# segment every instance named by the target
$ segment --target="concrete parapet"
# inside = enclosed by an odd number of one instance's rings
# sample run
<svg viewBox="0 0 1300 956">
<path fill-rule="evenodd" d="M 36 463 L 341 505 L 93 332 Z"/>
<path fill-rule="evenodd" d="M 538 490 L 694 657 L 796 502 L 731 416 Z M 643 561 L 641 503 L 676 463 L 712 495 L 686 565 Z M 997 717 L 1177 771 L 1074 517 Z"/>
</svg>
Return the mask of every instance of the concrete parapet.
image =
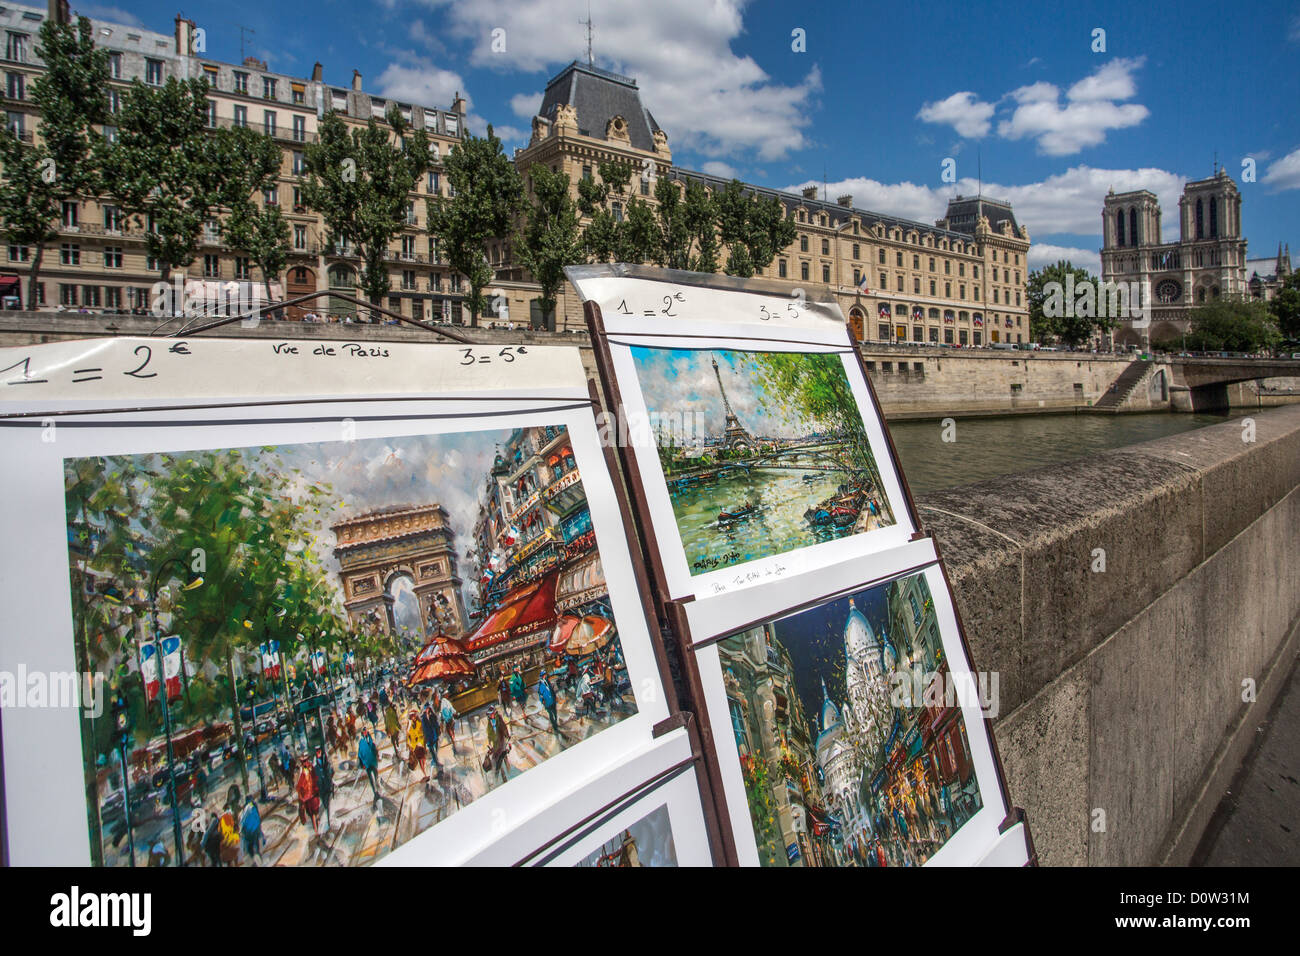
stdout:
<svg viewBox="0 0 1300 956">
<path fill-rule="evenodd" d="M 1258 412 L 1251 423 L 1234 421 L 1015 476 L 1018 495 L 1007 498 L 1004 478 L 920 497 L 921 516 L 942 547 L 978 669 L 1000 671 L 1001 707 L 995 726 L 1013 800 L 1028 809 L 1043 862 L 1059 864 L 1145 864 L 1186 858 L 1217 781 L 1249 733 L 1252 708 L 1266 710 L 1277 667 L 1285 674 L 1295 655 L 1300 609 L 1300 407 L 1288 406 Z"/>
</svg>

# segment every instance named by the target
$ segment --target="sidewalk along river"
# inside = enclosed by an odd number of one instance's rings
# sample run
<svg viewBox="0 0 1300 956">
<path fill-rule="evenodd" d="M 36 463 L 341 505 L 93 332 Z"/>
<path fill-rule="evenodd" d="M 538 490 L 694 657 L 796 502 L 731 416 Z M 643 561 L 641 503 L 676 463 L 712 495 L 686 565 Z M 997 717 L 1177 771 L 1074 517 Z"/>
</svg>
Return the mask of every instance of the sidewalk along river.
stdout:
<svg viewBox="0 0 1300 956">
<path fill-rule="evenodd" d="M 912 492 L 917 495 L 1082 458 L 1105 451 L 1226 421 L 1232 416 L 1156 412 L 1148 414 L 1101 415 L 1095 414 L 1029 415 L 982 419 L 959 419 L 947 431 L 955 441 L 944 441 L 945 427 L 941 420 L 896 422 L 888 424 Z"/>
</svg>

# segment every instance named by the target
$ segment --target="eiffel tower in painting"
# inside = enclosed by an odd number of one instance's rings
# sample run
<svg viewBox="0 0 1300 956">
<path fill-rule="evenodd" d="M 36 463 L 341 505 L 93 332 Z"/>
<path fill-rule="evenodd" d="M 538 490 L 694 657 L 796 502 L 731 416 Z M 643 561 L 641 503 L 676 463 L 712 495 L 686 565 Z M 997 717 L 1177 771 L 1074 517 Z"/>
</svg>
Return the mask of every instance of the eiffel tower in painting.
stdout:
<svg viewBox="0 0 1300 956">
<path fill-rule="evenodd" d="M 739 421 L 732 408 L 727 397 L 721 378 L 718 364 L 711 352 L 712 364 L 724 404 L 725 414 L 725 428 L 723 442 L 723 447 L 727 449 L 741 448 L 748 449 L 755 447 L 756 443 Z"/>
</svg>

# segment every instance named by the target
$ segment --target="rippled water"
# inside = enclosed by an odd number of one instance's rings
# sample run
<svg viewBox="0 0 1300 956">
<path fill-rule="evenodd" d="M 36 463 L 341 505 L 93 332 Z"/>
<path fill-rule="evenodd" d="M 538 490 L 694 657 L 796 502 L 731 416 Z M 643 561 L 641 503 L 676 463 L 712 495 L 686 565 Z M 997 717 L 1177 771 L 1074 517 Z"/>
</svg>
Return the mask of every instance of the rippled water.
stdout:
<svg viewBox="0 0 1300 956">
<path fill-rule="evenodd" d="M 942 442 L 942 424 L 938 421 L 894 422 L 889 426 L 911 489 L 916 495 L 1084 457 L 1099 452 L 1190 430 L 1229 420 L 1225 415 L 1154 413 L 1115 415 L 1031 415 L 955 421 L 956 442 Z"/>
<path fill-rule="evenodd" d="M 853 528 L 811 527 L 804 517 L 804 511 L 831 496 L 847 476 L 842 472 L 771 471 L 736 472 L 736 477 L 721 478 L 714 484 L 696 485 L 671 495 L 689 566 L 694 574 L 725 567 L 850 534 Z M 739 509 L 748 501 L 759 505 L 758 514 L 720 526 L 717 520 L 719 511 Z M 804 482 L 805 473 L 813 478 Z"/>
</svg>

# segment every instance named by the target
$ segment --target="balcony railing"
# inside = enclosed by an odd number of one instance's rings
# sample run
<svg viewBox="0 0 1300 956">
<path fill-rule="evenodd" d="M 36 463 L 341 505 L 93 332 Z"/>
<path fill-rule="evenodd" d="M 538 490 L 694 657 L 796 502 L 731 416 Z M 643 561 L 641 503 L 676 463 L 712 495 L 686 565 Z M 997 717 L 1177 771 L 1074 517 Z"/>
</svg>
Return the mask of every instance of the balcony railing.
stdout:
<svg viewBox="0 0 1300 956">
<path fill-rule="evenodd" d="M 271 126 L 253 119 L 249 119 L 243 122 L 236 122 L 233 117 L 220 117 L 216 118 L 208 117 L 206 124 L 207 129 L 245 127 L 265 134 L 282 141 L 302 144 L 313 143 L 317 142 L 317 133 L 279 125 Z"/>
</svg>

